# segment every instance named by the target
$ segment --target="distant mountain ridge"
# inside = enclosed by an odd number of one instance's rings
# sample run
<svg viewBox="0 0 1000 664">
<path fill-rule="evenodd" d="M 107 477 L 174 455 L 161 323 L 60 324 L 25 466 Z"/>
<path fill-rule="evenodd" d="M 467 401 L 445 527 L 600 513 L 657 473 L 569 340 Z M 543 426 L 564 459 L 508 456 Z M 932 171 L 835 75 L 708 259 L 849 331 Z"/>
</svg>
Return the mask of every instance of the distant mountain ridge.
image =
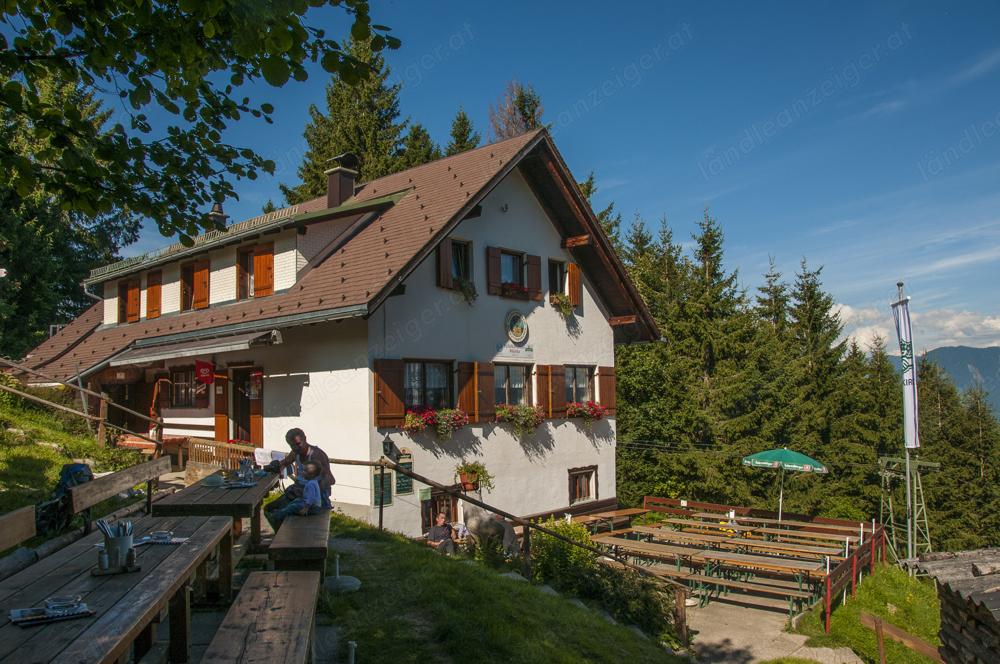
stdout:
<svg viewBox="0 0 1000 664">
<path fill-rule="evenodd" d="M 1000 414 L 1000 346 L 981 348 L 958 346 L 956 347 L 943 347 L 926 352 L 928 355 L 936 359 L 939 364 L 950 376 L 960 391 L 972 384 L 974 377 L 978 374 L 985 387 L 990 393 L 990 400 Z M 897 356 L 890 356 L 897 371 L 901 371 L 901 359 Z"/>
</svg>

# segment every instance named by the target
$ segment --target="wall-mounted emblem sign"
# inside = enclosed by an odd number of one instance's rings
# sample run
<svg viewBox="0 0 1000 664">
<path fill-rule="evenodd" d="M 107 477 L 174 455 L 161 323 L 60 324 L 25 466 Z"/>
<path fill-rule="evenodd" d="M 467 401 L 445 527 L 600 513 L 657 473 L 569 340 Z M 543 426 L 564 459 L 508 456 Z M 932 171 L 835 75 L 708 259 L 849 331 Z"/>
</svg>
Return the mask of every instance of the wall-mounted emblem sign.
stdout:
<svg viewBox="0 0 1000 664">
<path fill-rule="evenodd" d="M 508 339 L 515 344 L 525 341 L 528 335 L 528 328 L 524 314 L 517 310 L 513 310 L 507 315 L 505 326 Z"/>
</svg>

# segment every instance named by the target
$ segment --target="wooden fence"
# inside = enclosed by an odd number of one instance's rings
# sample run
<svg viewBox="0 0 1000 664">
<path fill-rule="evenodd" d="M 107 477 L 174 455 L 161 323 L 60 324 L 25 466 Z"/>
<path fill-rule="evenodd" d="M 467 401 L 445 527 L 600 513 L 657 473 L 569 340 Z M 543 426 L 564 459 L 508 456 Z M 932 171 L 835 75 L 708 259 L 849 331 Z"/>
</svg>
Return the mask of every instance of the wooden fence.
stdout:
<svg viewBox="0 0 1000 664">
<path fill-rule="evenodd" d="M 234 470 L 239 468 L 241 461 L 249 459 L 253 461 L 256 448 L 252 446 L 218 442 L 216 441 L 192 437 L 188 439 L 187 460 L 221 467 L 225 469 Z"/>
</svg>

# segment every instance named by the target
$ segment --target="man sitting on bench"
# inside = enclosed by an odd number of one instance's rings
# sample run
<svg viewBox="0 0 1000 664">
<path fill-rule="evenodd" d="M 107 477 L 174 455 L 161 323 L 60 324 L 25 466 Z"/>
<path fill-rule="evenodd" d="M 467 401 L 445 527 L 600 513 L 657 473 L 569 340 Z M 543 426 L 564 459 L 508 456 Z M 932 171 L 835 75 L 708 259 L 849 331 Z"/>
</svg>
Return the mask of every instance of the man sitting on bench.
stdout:
<svg viewBox="0 0 1000 664">
<path fill-rule="evenodd" d="M 303 488 L 303 497 L 293 501 L 283 508 L 273 512 L 271 516 L 276 527 L 279 527 L 286 517 L 294 514 L 301 515 L 314 515 L 318 514 L 323 505 L 319 483 L 317 479 L 321 473 L 320 465 L 314 461 L 307 461 L 303 466 L 303 478 L 305 482 Z"/>
<path fill-rule="evenodd" d="M 439 551 L 448 555 L 453 555 L 456 551 L 456 545 L 452 533 L 452 529 L 450 525 L 446 523 L 446 516 L 443 512 L 436 515 L 436 525 L 432 526 L 429 531 L 427 537 L 427 543 L 435 548 Z"/>
<path fill-rule="evenodd" d="M 274 515 L 277 511 L 287 508 L 289 504 L 303 495 L 302 481 L 304 464 L 311 461 L 317 463 L 320 468 L 320 473 L 317 479 L 323 501 L 323 507 L 330 507 L 331 486 L 336 483 L 330 467 L 329 458 L 322 449 L 308 444 L 305 434 L 300 428 L 292 428 L 286 434 L 286 441 L 292 451 L 281 461 L 274 461 L 266 466 L 265 471 L 279 473 L 290 465 L 294 471 L 296 484 L 287 490 L 285 495 L 264 506 L 263 513 L 271 528 L 277 531 L 277 525 L 274 520 Z"/>
</svg>

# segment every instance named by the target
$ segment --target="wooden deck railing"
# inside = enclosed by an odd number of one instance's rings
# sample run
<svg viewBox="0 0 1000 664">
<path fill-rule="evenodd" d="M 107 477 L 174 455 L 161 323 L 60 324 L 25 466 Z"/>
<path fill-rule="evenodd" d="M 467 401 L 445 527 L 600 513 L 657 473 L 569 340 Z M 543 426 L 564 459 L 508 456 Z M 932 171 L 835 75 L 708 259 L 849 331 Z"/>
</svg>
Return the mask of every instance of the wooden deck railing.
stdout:
<svg viewBox="0 0 1000 664">
<path fill-rule="evenodd" d="M 187 456 L 188 460 L 217 466 L 227 469 L 234 470 L 239 468 L 240 461 L 254 458 L 255 447 L 237 444 L 225 443 L 199 438 L 191 437 L 188 442 L 188 451 Z"/>
</svg>

